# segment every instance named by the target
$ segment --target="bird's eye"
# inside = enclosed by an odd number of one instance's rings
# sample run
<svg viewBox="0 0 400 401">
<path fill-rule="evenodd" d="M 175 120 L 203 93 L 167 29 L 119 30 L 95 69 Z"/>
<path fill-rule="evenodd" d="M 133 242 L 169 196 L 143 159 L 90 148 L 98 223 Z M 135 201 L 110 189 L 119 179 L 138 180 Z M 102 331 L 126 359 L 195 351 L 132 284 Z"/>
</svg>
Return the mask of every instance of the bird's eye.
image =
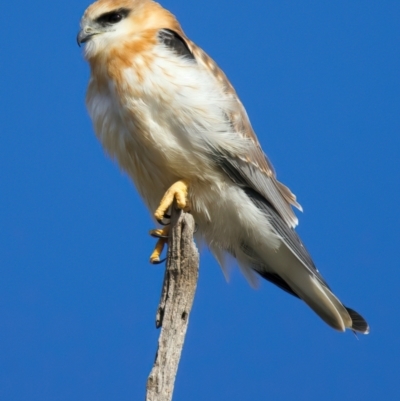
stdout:
<svg viewBox="0 0 400 401">
<path fill-rule="evenodd" d="M 117 23 L 121 21 L 123 17 L 120 13 L 112 13 L 108 15 L 107 22 L 113 24 Z"/>
<path fill-rule="evenodd" d="M 106 27 L 106 26 L 118 23 L 120 21 L 128 16 L 131 10 L 124 8 L 120 8 L 103 14 L 98 17 L 95 21 L 101 25 Z"/>
</svg>

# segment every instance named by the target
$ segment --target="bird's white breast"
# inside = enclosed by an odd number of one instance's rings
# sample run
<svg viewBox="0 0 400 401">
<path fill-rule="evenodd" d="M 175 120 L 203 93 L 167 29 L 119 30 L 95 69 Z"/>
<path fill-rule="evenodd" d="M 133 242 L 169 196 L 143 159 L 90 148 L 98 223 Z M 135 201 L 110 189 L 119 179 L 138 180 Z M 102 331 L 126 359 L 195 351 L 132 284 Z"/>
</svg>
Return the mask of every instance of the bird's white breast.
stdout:
<svg viewBox="0 0 400 401">
<path fill-rule="evenodd" d="M 95 76 L 90 82 L 87 105 L 95 127 L 96 134 L 107 151 L 132 178 L 149 207 L 154 208 L 165 190 L 177 180 L 184 178 L 191 180 L 216 181 L 216 174 L 211 162 L 205 155 L 209 151 L 208 146 L 238 147 L 237 137 L 232 134 L 225 114 L 232 106 L 230 100 L 225 97 L 208 73 L 200 68 L 195 62 L 175 56 L 168 50 L 158 45 L 150 55 L 137 55 L 133 57 L 131 65 L 121 71 L 121 81 L 106 75 L 107 85 L 97 85 Z"/>
<path fill-rule="evenodd" d="M 93 77 L 89 87 L 87 104 L 98 137 L 107 151 L 131 177 L 150 210 L 154 212 L 166 189 L 179 179 L 187 179 L 190 183 L 190 194 L 191 210 L 199 227 L 199 232 L 216 254 L 221 250 L 236 250 L 236 256 L 240 262 L 240 248 L 245 235 L 247 244 L 255 247 L 264 242 L 275 249 L 278 245 L 278 240 L 265 216 L 249 199 L 244 192 L 221 171 L 212 158 L 212 149 L 223 149 L 226 154 L 236 155 L 246 150 L 248 143 L 233 131 L 227 115 L 235 110 L 237 103 L 224 93 L 211 73 L 194 62 L 174 55 L 167 49 L 158 45 L 147 58 L 138 55 L 132 58 L 130 66 L 119 70 L 120 80 L 105 76 L 107 85 L 100 86 Z"/>
</svg>

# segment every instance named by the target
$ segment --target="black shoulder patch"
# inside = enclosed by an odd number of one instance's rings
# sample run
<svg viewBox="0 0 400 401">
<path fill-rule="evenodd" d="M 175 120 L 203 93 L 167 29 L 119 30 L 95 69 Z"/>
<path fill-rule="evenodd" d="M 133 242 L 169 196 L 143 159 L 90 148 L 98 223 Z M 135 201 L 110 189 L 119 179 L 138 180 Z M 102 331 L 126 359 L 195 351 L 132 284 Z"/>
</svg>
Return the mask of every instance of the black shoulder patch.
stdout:
<svg viewBox="0 0 400 401">
<path fill-rule="evenodd" d="M 178 55 L 185 57 L 189 59 L 195 60 L 195 58 L 191 52 L 183 38 L 174 31 L 169 29 L 161 29 L 158 33 L 158 37 L 159 41 Z"/>
</svg>

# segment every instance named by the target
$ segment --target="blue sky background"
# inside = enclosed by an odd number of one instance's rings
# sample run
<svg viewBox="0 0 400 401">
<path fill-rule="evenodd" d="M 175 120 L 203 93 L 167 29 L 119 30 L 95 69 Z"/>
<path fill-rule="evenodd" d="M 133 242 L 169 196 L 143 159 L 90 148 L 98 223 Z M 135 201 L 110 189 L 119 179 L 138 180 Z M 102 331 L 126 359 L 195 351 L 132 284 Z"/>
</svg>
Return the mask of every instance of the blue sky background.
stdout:
<svg viewBox="0 0 400 401">
<path fill-rule="evenodd" d="M 266 153 L 271 157 L 280 179 L 292 188 L 304 209 L 298 230 L 325 278 L 344 302 L 366 316 L 371 326 L 371 334 L 356 339 L 351 332 L 341 334 L 330 329 L 306 305 L 264 281 L 258 290 L 251 289 L 236 269 L 228 284 L 207 250 L 202 253 L 200 279 L 175 389 L 174 401 L 223 400 L 400 400 L 400 271 L 399 260 L 400 104 L 399 1 L 213 1 L 164 0 L 163 4 L 178 16 L 186 33 L 220 64 L 237 89 Z M 0 399 L 5 401 L 144 400 L 145 383 L 154 359 L 158 335 L 154 323 L 164 268 L 151 266 L 147 261 L 155 242 L 146 233 L 154 225 L 129 180 L 105 154 L 95 137 L 83 103 L 89 72 L 75 41 L 79 20 L 88 3 L 75 0 L 63 2 L 13 0 L 2 5 L 0 73 L 0 360 Z"/>
</svg>

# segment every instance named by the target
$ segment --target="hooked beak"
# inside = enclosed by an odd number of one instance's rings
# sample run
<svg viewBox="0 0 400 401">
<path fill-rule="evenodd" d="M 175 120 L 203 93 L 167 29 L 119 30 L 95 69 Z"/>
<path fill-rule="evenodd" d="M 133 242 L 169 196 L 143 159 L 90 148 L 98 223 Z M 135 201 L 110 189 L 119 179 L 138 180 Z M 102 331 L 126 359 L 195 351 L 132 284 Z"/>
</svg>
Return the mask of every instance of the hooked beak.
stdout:
<svg viewBox="0 0 400 401">
<path fill-rule="evenodd" d="M 80 44 L 86 43 L 89 39 L 97 33 L 89 32 L 88 33 L 85 29 L 81 29 L 78 34 L 77 37 L 77 42 L 79 47 L 82 45 Z"/>
</svg>

